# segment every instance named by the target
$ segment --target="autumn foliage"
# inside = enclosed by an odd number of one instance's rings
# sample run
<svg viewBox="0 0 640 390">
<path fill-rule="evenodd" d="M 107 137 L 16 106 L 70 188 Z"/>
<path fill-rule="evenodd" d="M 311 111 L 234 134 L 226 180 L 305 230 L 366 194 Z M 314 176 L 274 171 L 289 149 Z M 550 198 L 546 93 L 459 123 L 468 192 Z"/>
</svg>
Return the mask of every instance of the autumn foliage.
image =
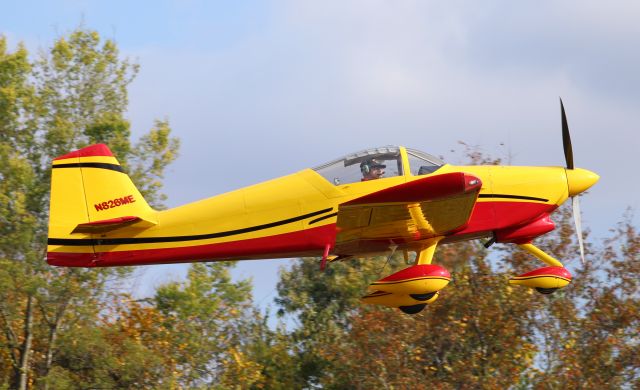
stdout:
<svg viewBox="0 0 640 390">
<path fill-rule="evenodd" d="M 451 271 L 453 280 L 423 312 L 412 317 L 397 310 L 363 305 L 358 301 L 371 282 L 407 266 L 401 254 L 356 259 L 330 264 L 325 272 L 319 271 L 319 259 L 297 259 L 281 272 L 275 302 L 277 323 L 251 300 L 251 280 L 234 281 L 229 274 L 234 263 L 201 263 L 192 265 L 185 279 L 159 286 L 151 297 L 132 297 L 121 289 L 131 269 L 70 269 L 49 267 L 45 262 L 49 160 L 56 155 L 93 142 L 106 142 L 130 172 L 132 178 L 156 207 L 162 207 L 161 181 L 165 167 L 176 158 L 178 147 L 167 122 L 160 121 L 134 144 L 130 139 L 129 123 L 125 118 L 128 87 L 139 67 L 120 58 L 115 42 L 103 41 L 94 31 L 78 30 L 60 39 L 36 60 L 21 46 L 9 51 L 6 40 L 0 37 L 0 389 L 134 388 L 163 389 L 209 388 L 268 389 L 326 388 L 331 389 L 520 389 L 601 389 L 640 388 L 640 236 L 629 212 L 606 238 L 588 236 L 587 263 L 581 266 L 569 209 L 561 208 L 553 216 L 558 228 L 535 243 L 564 261 L 575 278 L 570 286 L 549 296 L 507 283 L 509 277 L 541 266 L 536 259 L 512 246 L 498 244 L 486 250 L 480 241 L 439 246 L 434 261 Z M 488 164 L 500 162 L 464 145 L 470 162 Z"/>
</svg>

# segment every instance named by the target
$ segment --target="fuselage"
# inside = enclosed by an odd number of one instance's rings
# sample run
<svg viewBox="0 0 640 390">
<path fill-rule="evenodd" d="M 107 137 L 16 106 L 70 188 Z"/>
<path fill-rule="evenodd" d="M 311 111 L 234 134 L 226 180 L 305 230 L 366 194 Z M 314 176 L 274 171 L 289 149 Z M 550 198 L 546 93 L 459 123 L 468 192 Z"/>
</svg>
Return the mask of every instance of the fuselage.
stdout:
<svg viewBox="0 0 640 390">
<path fill-rule="evenodd" d="M 55 242 L 63 245 L 49 245 L 49 262 L 55 265 L 78 266 L 110 266 L 220 260 L 261 259 L 321 256 L 329 245 L 333 254 L 347 256 L 379 252 L 389 247 L 389 240 L 371 240 L 359 248 L 359 253 L 339 252 L 346 245 L 336 245 L 337 216 L 340 205 L 368 194 L 425 177 L 426 175 L 414 175 L 408 166 L 405 148 L 400 148 L 403 154 L 402 163 L 407 165 L 397 176 L 343 184 L 331 182 L 313 169 L 306 169 L 293 174 L 171 209 L 155 212 L 155 225 L 141 227 L 133 225 L 102 233 L 71 233 L 67 231 L 52 231 L 49 236 L 58 238 Z M 559 167 L 457 166 L 445 164 L 427 175 L 440 175 L 451 172 L 464 172 L 479 178 L 482 186 L 467 225 L 447 233 L 442 243 L 492 236 L 506 242 L 524 242 L 554 228 L 547 216 L 570 196 L 566 170 Z M 421 239 L 411 232 L 399 231 L 393 238 L 393 244 L 401 248 L 410 246 Z M 72 237 L 74 244 L 71 248 L 63 244 L 68 237 Z"/>
</svg>

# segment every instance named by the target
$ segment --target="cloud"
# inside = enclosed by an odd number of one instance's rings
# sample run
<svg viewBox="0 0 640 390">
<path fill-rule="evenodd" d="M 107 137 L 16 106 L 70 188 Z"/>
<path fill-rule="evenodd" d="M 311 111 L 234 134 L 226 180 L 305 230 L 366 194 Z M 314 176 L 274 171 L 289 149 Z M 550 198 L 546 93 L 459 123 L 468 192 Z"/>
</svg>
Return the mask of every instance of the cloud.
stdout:
<svg viewBox="0 0 640 390">
<path fill-rule="evenodd" d="M 202 38 L 216 33 L 218 26 L 208 31 L 197 14 L 191 13 L 199 34 L 181 48 L 154 45 L 138 51 L 143 67 L 132 96 L 132 116 L 148 124 L 152 117 L 168 115 L 187 152 L 175 166 L 179 191 L 173 199 L 190 198 L 225 191 L 317 164 L 364 147 L 398 142 L 442 155 L 460 140 L 485 146 L 488 151 L 505 141 L 517 164 L 563 165 L 559 131 L 558 95 L 564 97 L 572 127 L 577 161 L 608 176 L 627 167 L 638 143 L 633 135 L 638 118 L 636 111 L 638 57 L 630 48 L 637 43 L 636 7 L 615 2 L 605 8 L 593 2 L 515 4 L 507 2 L 415 2 L 357 1 L 353 2 L 286 2 L 271 6 L 255 30 L 245 24 L 228 29 L 224 45 L 214 45 Z M 609 183 L 621 210 L 634 200 L 622 191 L 629 186 L 615 183 Z M 602 145 L 603 133 L 622 144 Z M 269 161 L 269 166 L 255 172 L 255 161 Z M 210 160 L 203 166 L 202 155 Z M 190 184 L 194 189 L 184 195 Z M 638 184 L 630 184 L 637 193 Z"/>
</svg>

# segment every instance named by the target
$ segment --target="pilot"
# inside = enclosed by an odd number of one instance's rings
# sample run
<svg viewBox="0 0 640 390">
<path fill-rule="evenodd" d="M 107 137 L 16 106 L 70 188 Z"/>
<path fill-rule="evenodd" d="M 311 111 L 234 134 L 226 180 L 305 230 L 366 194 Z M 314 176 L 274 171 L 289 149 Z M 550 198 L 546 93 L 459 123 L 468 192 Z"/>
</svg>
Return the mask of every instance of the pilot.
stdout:
<svg viewBox="0 0 640 390">
<path fill-rule="evenodd" d="M 363 161 L 360 165 L 360 167 L 363 177 L 360 181 L 366 181 L 378 179 L 382 177 L 385 173 L 386 165 L 382 163 L 382 161 L 374 159 L 369 159 Z"/>
</svg>

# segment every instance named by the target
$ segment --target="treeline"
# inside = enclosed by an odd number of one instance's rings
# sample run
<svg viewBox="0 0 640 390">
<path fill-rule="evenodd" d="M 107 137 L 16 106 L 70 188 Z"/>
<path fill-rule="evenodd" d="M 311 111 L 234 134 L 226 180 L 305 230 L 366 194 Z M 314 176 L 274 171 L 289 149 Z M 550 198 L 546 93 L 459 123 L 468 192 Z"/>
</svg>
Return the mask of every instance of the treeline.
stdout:
<svg viewBox="0 0 640 390">
<path fill-rule="evenodd" d="M 473 389 L 477 388 L 608 389 L 640 388 L 640 238 L 631 218 L 624 218 L 601 244 L 586 245 L 588 264 L 580 267 L 569 211 L 562 208 L 555 216 L 558 229 L 536 242 L 573 267 L 574 281 L 570 286 L 548 297 L 507 283 L 508 277 L 542 266 L 536 260 L 510 246 L 493 246 L 489 252 L 478 242 L 440 246 L 435 260 L 452 272 L 453 280 L 435 303 L 413 317 L 395 310 L 361 305 L 358 300 L 370 282 L 406 266 L 401 256 L 361 259 L 331 265 L 320 273 L 318 259 L 293 260 L 291 269 L 281 271 L 276 303 L 279 315 L 294 319 L 295 326 L 271 328 L 252 301 L 250 281 L 232 282 L 229 271 L 233 263 L 193 264 L 185 280 L 160 286 L 152 297 L 137 301 L 117 288 L 132 272 L 131 268 L 75 269 L 49 267 L 45 261 L 50 159 L 96 141 L 108 144 L 152 205 L 162 207 L 161 183 L 165 167 L 176 158 L 179 146 L 166 121 L 160 121 L 136 142 L 131 141 L 129 124 L 124 115 L 127 105 L 127 89 L 139 68 L 121 57 L 114 43 L 89 30 L 78 30 L 58 39 L 50 48 L 32 57 L 22 45 L 10 50 L 4 37 L 0 40 L 0 389 L 230 388 L 257 389 L 332 388 L 336 389 L 411 388 Z M 469 158 L 475 162 L 496 162 L 470 150 Z"/>
</svg>

